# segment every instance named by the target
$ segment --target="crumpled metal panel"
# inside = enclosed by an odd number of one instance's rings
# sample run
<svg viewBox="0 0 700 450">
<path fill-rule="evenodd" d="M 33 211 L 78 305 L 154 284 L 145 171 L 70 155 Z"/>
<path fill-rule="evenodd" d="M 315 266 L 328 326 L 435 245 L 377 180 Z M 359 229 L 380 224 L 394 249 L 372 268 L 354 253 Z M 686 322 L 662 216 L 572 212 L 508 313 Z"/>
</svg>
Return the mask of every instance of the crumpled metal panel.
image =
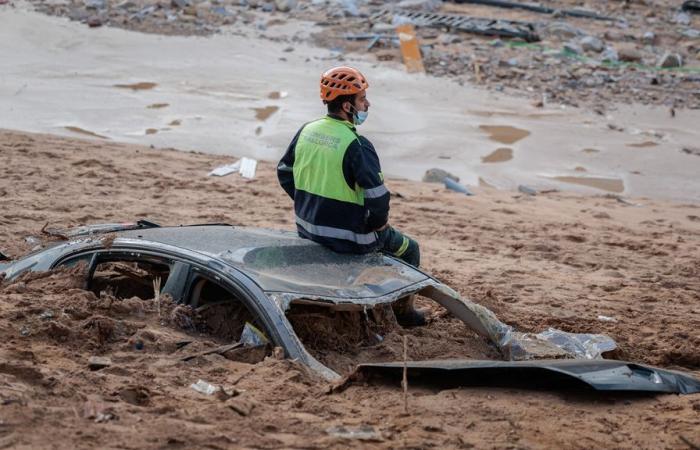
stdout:
<svg viewBox="0 0 700 450">
<path fill-rule="evenodd" d="M 455 387 L 460 386 L 496 386 L 552 388 L 577 388 L 586 387 L 601 391 L 621 391 L 689 394 L 700 392 L 700 381 L 689 374 L 621 361 L 611 360 L 545 360 L 521 361 L 443 360 L 406 362 L 408 379 L 413 383 Z M 392 380 L 400 380 L 403 374 L 404 362 L 361 364 L 351 377 L 351 381 L 360 379 L 368 381 L 379 378 L 388 378 Z"/>
</svg>

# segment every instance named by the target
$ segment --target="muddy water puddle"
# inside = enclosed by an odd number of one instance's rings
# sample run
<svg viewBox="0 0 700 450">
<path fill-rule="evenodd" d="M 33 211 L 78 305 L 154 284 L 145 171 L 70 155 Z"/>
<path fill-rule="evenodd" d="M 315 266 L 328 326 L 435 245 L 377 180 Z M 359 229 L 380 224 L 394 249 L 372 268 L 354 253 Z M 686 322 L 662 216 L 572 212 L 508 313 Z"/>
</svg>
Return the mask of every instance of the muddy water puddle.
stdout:
<svg viewBox="0 0 700 450">
<path fill-rule="evenodd" d="M 496 149 L 494 152 L 493 152 L 486 156 L 481 158 L 483 163 L 499 163 L 508 161 L 513 158 L 513 150 L 506 147 Z"/>
<path fill-rule="evenodd" d="M 548 177 L 548 178 L 566 183 L 582 185 L 610 192 L 621 193 L 625 190 L 624 182 L 620 179 L 614 178 L 594 177 L 572 176 L 558 176 L 556 177 Z"/>
<path fill-rule="evenodd" d="M 115 84 L 114 87 L 135 90 L 150 90 L 156 87 L 158 83 L 148 82 L 137 82 L 139 83 L 125 84 Z"/>
<path fill-rule="evenodd" d="M 515 127 L 502 125 L 480 125 L 479 128 L 483 131 L 489 134 L 489 138 L 494 141 L 504 144 L 512 144 L 523 139 L 531 134 L 528 130 L 520 129 Z"/>
<path fill-rule="evenodd" d="M 71 126 L 65 126 L 64 129 L 76 133 L 93 137 L 96 137 L 102 139 L 109 139 L 108 137 L 101 135 L 85 129 L 79 127 Z"/>
<path fill-rule="evenodd" d="M 267 106 L 260 108 L 252 108 L 255 112 L 256 119 L 261 121 L 265 121 L 280 109 L 278 106 Z"/>
<path fill-rule="evenodd" d="M 644 148 L 655 147 L 659 145 L 658 143 L 651 141 L 643 141 L 645 142 L 636 143 L 632 143 L 626 144 L 627 147 L 642 148 Z"/>
</svg>

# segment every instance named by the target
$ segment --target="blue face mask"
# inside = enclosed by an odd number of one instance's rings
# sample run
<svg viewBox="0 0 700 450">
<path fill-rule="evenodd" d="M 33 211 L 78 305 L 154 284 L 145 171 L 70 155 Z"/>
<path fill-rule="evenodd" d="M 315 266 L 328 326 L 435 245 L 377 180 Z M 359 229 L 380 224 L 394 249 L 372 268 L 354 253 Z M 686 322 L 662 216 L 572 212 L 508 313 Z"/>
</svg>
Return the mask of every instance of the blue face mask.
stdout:
<svg viewBox="0 0 700 450">
<path fill-rule="evenodd" d="M 368 111 L 360 111 L 356 110 L 353 106 L 353 108 L 355 111 L 353 115 L 354 124 L 357 126 L 361 125 L 367 118 L 368 116 Z"/>
</svg>

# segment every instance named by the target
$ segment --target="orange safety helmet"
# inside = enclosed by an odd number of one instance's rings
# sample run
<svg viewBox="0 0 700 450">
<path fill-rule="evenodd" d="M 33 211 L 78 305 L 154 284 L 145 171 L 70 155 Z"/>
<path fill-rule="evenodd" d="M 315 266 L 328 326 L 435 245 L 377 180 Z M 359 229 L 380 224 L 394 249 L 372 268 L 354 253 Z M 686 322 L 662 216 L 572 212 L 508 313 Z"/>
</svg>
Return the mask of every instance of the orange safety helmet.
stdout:
<svg viewBox="0 0 700 450">
<path fill-rule="evenodd" d="M 322 74 L 320 82 L 320 97 L 326 103 L 331 101 L 339 96 L 356 94 L 368 88 L 368 84 L 364 76 L 356 69 L 344 66 L 340 66 L 328 70 Z"/>
</svg>

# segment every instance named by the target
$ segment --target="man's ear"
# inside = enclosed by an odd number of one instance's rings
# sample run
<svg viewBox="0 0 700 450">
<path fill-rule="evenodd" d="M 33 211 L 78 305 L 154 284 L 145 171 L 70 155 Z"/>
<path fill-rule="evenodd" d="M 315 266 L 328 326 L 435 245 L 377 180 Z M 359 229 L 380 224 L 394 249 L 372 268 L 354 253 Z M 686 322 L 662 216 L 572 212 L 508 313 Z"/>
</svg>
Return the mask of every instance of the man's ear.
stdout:
<svg viewBox="0 0 700 450">
<path fill-rule="evenodd" d="M 343 102 L 342 107 L 343 111 L 347 114 L 350 114 L 352 105 L 351 102 L 347 101 L 345 102 Z"/>
</svg>

